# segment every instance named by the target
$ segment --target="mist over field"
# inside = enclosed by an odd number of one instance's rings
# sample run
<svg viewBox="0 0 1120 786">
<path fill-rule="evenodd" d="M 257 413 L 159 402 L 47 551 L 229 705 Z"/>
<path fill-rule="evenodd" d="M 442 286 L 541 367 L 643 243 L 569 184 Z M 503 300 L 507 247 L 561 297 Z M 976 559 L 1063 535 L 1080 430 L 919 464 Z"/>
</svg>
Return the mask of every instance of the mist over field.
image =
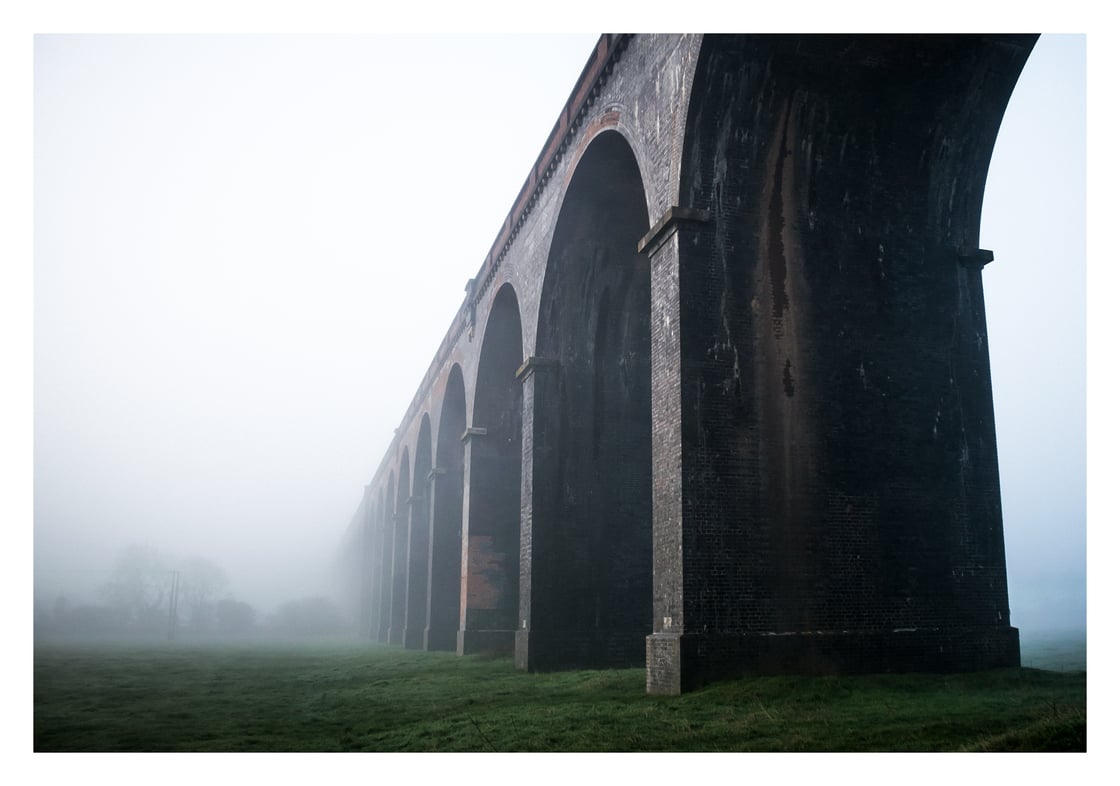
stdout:
<svg viewBox="0 0 1120 786">
<path fill-rule="evenodd" d="M 494 236 L 598 37 L 594 35 L 440 37 L 38 36 L 35 48 L 35 585 L 37 602 L 49 607 L 61 593 L 73 604 L 97 596 L 123 550 L 133 545 L 158 550 L 168 571 L 195 556 L 216 563 L 228 576 L 227 592 L 267 614 L 286 601 L 332 591 L 335 553 L 377 463 Z M 494 129 L 476 121 L 488 109 L 484 90 L 521 95 L 518 113 Z"/>
<path fill-rule="evenodd" d="M 45 36 L 36 36 L 34 74 L 34 583 L 37 620 L 45 624 L 128 626 L 162 633 L 176 580 L 180 631 L 233 632 L 252 610 L 252 626 L 290 626 L 338 612 L 336 550 L 387 445 L 502 221 L 597 40 L 597 35 L 469 36 Z M 1041 630 L 1086 630 L 1085 381 L 1085 40 L 1084 36 L 1043 36 L 1025 69 L 1001 129 L 986 190 L 981 245 L 996 254 L 984 277 L 991 350 L 1012 616 L 1025 641 Z"/>
</svg>

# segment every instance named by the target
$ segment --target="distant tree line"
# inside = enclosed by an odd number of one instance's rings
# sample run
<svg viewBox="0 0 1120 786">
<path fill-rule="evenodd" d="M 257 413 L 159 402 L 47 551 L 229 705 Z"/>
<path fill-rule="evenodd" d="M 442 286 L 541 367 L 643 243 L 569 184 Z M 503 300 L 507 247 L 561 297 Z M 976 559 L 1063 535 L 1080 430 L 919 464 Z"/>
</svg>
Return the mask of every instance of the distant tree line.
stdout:
<svg viewBox="0 0 1120 786">
<path fill-rule="evenodd" d="M 72 603 L 62 594 L 47 603 L 37 598 L 35 613 L 36 634 L 96 635 L 101 634 L 194 635 L 238 636 L 254 632 L 298 636 L 311 636 L 344 633 L 347 629 L 343 616 L 333 601 L 321 595 L 291 600 L 279 606 L 275 613 L 262 618 L 251 605 L 234 597 L 228 590 L 228 580 L 223 568 L 200 556 L 172 560 L 150 546 L 131 545 L 121 551 L 107 580 L 97 590 L 97 602 Z"/>
</svg>

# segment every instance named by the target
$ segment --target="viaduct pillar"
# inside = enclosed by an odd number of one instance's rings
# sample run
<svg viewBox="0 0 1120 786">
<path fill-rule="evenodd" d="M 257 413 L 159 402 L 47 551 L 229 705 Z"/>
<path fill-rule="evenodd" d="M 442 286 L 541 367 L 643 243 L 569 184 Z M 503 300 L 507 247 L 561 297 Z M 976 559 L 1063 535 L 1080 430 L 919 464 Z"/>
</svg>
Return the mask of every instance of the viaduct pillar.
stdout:
<svg viewBox="0 0 1120 786">
<path fill-rule="evenodd" d="M 705 38 L 688 117 L 681 206 L 669 211 L 642 243 L 653 264 L 654 632 L 647 640 L 647 686 L 651 693 L 680 693 L 711 679 L 742 673 L 807 673 L 972 670 L 1018 664 L 1018 631 L 1010 626 L 980 265 L 992 255 L 976 248 L 984 178 L 998 126 L 1029 42 L 971 37 L 840 37 L 730 36 Z"/>
<path fill-rule="evenodd" d="M 557 444 L 560 426 L 557 407 L 546 408 L 541 402 L 556 401 L 555 389 L 558 379 L 558 360 L 531 356 L 515 373 L 522 386 L 522 468 L 520 541 L 519 623 L 515 641 L 514 661 L 517 668 L 527 670 L 533 665 L 554 661 L 559 651 L 558 642 L 548 632 L 550 616 L 542 613 L 538 623 L 533 614 L 534 587 L 538 588 L 537 598 L 546 595 L 545 588 L 562 577 L 548 574 L 549 561 L 541 557 L 550 550 L 546 540 L 555 527 L 556 500 L 561 491 L 556 485 L 558 455 Z"/>
<path fill-rule="evenodd" d="M 388 632 L 388 644 L 402 644 L 405 625 L 408 553 L 408 528 L 410 503 L 408 497 L 403 497 L 391 523 L 393 531 L 392 573 L 390 615 L 390 624 Z"/>
<path fill-rule="evenodd" d="M 506 531 L 504 516 L 495 514 L 495 500 L 510 496 L 501 486 L 503 473 L 493 471 L 497 452 L 496 436 L 483 427 L 471 427 L 464 432 L 464 536 L 462 540 L 462 571 L 460 628 L 457 635 L 456 650 L 459 655 L 481 652 L 513 652 L 515 631 L 517 583 L 516 577 L 517 543 Z"/>
<path fill-rule="evenodd" d="M 427 599 L 423 637 L 423 650 L 456 650 L 458 604 L 449 602 L 450 598 L 457 598 L 460 580 L 457 561 L 451 561 L 459 555 L 460 548 L 453 553 L 446 546 L 446 539 L 439 539 L 441 509 L 449 507 L 448 498 L 457 492 L 452 488 L 457 479 L 448 477 L 447 470 L 442 467 L 433 467 L 428 475 L 430 497 L 429 514 L 429 548 L 427 554 Z"/>
</svg>

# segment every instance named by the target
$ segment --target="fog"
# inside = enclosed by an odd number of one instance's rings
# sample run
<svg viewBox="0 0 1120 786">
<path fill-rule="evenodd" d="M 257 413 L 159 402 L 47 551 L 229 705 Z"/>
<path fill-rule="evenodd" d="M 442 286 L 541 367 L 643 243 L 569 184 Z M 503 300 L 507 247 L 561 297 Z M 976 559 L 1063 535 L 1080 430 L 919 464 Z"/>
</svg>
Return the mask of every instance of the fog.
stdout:
<svg viewBox="0 0 1120 786">
<path fill-rule="evenodd" d="M 91 595 L 110 578 L 121 550 L 135 543 L 159 551 L 174 568 L 196 555 L 222 567 L 231 595 L 267 614 L 286 601 L 330 590 L 332 558 L 404 411 L 598 37 L 594 36 L 309 37 L 36 36 L 34 56 L 34 581 L 37 600 Z M 1044 36 L 1028 63 L 1001 130 L 986 192 L 981 245 L 996 254 L 985 275 L 1013 624 L 1025 629 L 1085 625 L 1085 38 Z"/>
<path fill-rule="evenodd" d="M 102 582 L 122 547 L 144 543 L 176 558 L 201 555 L 226 569 L 232 594 L 266 610 L 289 598 L 322 590 L 336 547 L 450 321 L 596 41 L 596 37 L 162 37 L 48 36 L 35 39 L 35 581 L 39 594 Z"/>
</svg>

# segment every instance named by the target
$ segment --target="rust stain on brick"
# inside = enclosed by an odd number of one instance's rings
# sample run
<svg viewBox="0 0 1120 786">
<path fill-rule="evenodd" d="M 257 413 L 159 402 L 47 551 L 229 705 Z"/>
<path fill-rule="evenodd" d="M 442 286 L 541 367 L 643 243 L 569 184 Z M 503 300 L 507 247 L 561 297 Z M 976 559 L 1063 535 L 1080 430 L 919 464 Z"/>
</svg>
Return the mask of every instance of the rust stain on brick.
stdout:
<svg viewBox="0 0 1120 786">
<path fill-rule="evenodd" d="M 474 609 L 498 609 L 502 592 L 503 578 L 503 567 L 506 556 L 504 552 L 496 550 L 493 536 L 485 535 L 469 536 L 469 546 L 467 592 L 467 607 Z"/>
<path fill-rule="evenodd" d="M 773 186 L 769 209 L 769 268 L 772 293 L 772 313 L 776 333 L 781 331 L 780 323 L 789 304 L 786 288 L 787 264 L 784 234 L 787 228 L 784 207 L 787 185 L 784 181 L 784 175 L 787 168 L 786 158 L 792 153 L 788 146 L 788 137 L 792 102 L 788 102 L 777 151 L 777 160 L 774 166 Z"/>
</svg>

